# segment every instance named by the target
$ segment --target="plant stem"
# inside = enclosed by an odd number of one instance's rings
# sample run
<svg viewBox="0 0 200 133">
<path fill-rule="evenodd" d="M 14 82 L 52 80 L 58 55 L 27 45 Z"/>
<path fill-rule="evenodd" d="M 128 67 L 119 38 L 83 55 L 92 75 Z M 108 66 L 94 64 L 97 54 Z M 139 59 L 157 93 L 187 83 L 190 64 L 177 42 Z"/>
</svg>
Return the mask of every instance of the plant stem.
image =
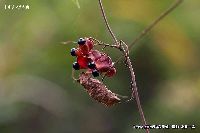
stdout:
<svg viewBox="0 0 200 133">
<path fill-rule="evenodd" d="M 137 106 L 139 111 L 143 126 L 147 125 L 144 114 L 142 108 L 140 101 L 139 95 L 138 94 L 137 87 L 136 83 L 135 76 L 132 65 L 131 61 L 128 55 L 129 51 L 128 47 L 122 40 L 121 42 L 125 45 L 126 49 L 126 51 L 123 46 L 119 43 L 118 42 L 114 34 L 111 29 L 107 20 L 105 12 L 103 7 L 102 2 L 101 0 L 98 0 L 99 2 L 100 7 L 103 18 L 105 22 L 106 26 L 116 45 L 114 46 L 119 46 L 115 48 L 118 48 L 120 50 L 124 49 L 123 50 L 130 72 L 131 74 L 131 84 L 132 94 L 132 98 L 135 98 Z M 146 133 L 149 133 L 149 129 L 145 129 L 146 131 Z M 105 46 L 107 46 L 106 44 Z"/>
<path fill-rule="evenodd" d="M 134 41 L 129 45 L 129 50 L 131 50 L 134 45 L 135 44 L 140 40 L 144 37 L 142 36 L 145 36 L 151 29 L 155 27 L 158 22 L 159 22 L 170 13 L 179 5 L 184 1 L 182 0 L 176 0 L 167 10 L 162 13 L 161 14 L 158 18 L 156 18 L 153 22 L 148 25 L 150 26 L 148 26 L 137 36 L 136 37 Z"/>
<path fill-rule="evenodd" d="M 142 109 L 138 92 L 136 83 L 135 76 L 132 65 L 131 61 L 128 54 L 131 49 L 134 45 L 136 43 L 144 36 L 159 22 L 166 16 L 171 12 L 179 5 L 184 1 L 182 0 L 176 0 L 175 3 L 174 3 L 156 19 L 139 34 L 131 44 L 132 45 L 127 46 L 122 40 L 122 42 L 126 47 L 128 49 L 124 50 L 124 47 L 119 44 L 116 37 L 115 36 L 111 29 L 107 20 L 105 12 L 103 7 L 102 2 L 101 0 L 98 0 L 99 2 L 101 13 L 103 17 L 105 24 L 112 38 L 116 45 L 114 45 L 114 47 L 119 49 L 120 51 L 122 48 L 125 55 L 126 61 L 129 68 L 129 70 L 131 74 L 131 83 L 132 93 L 132 97 L 134 97 L 139 111 L 143 126 L 147 125 L 147 123 L 145 119 L 144 113 Z M 149 133 L 149 129 L 145 129 L 146 131 L 146 133 Z M 107 44 L 104 46 L 109 46 L 113 47 L 113 45 L 109 45 Z M 118 47 L 115 47 L 116 46 Z"/>
<path fill-rule="evenodd" d="M 135 99 L 139 113 L 142 121 L 143 126 L 147 125 L 147 123 L 145 119 L 144 113 L 141 105 L 139 96 L 136 83 L 135 76 L 132 65 L 130 58 L 127 56 L 126 58 L 127 64 L 128 64 L 131 75 L 131 77 L 132 85 L 131 83 L 132 89 L 132 98 L 136 98 Z M 146 133 L 149 133 L 149 129 L 146 129 Z"/>
<path fill-rule="evenodd" d="M 140 116 L 143 126 L 147 125 L 147 123 L 145 117 L 140 101 L 140 99 L 136 83 L 136 80 L 134 72 L 131 61 L 129 55 L 129 51 L 128 46 L 125 42 L 121 41 L 122 45 L 123 43 L 126 48 L 125 50 L 124 47 L 121 45 L 122 48 L 126 59 L 127 65 L 128 65 L 131 76 L 131 84 L 132 94 L 132 98 L 134 98 L 136 102 L 136 103 Z M 145 129 L 146 133 L 149 133 L 150 132 L 149 129 Z"/>
<path fill-rule="evenodd" d="M 137 106 L 140 116 L 143 126 L 147 125 L 147 123 L 145 119 L 144 113 L 141 105 L 139 96 L 137 88 L 135 76 L 131 61 L 129 57 L 129 52 L 128 45 L 124 42 L 121 40 L 120 39 L 119 45 L 120 43 L 119 48 L 117 45 L 113 45 L 107 44 L 98 40 L 94 38 L 92 38 L 97 44 L 95 45 L 103 45 L 104 47 L 108 47 L 115 48 L 123 52 L 123 53 L 125 57 L 125 59 L 131 75 L 131 88 L 132 90 L 131 99 L 135 99 Z M 149 133 L 149 129 L 145 129 L 146 131 L 146 133 Z M 125 48 L 123 46 L 124 44 Z"/>
<path fill-rule="evenodd" d="M 117 46 L 118 42 L 117 39 L 111 29 L 111 27 L 110 27 L 108 22 L 107 19 L 103 6 L 102 1 L 101 0 L 97 0 L 99 1 L 99 4 L 102 16 L 104 20 L 106 26 L 110 34 L 113 39 L 113 40 Z"/>
</svg>

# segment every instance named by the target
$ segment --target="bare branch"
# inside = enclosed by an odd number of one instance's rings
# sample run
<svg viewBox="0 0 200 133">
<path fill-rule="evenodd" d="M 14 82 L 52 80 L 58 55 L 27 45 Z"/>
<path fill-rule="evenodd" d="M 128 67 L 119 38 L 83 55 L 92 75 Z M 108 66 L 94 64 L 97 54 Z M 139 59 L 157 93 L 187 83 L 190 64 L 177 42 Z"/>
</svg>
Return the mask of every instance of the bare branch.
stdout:
<svg viewBox="0 0 200 133">
<path fill-rule="evenodd" d="M 158 22 L 159 22 L 171 12 L 179 5 L 184 1 L 182 0 L 176 0 L 167 10 L 162 13 L 161 14 L 160 16 L 151 23 L 150 24 L 150 25 L 145 28 L 135 39 L 129 46 L 129 50 L 131 50 L 131 49 L 134 45 L 135 44 L 140 40 L 144 37 L 142 36 L 145 36 L 151 29 L 155 27 Z"/>
<path fill-rule="evenodd" d="M 132 95 L 132 99 L 135 99 L 136 103 L 140 116 L 140 117 L 142 121 L 143 126 L 147 125 L 147 123 L 145 117 L 140 101 L 140 99 L 136 83 L 136 80 L 134 72 L 131 61 L 129 55 L 129 51 L 128 47 L 126 43 L 122 41 L 120 41 L 123 45 L 124 43 L 125 49 L 122 47 L 124 46 L 120 46 L 123 48 L 123 50 L 127 64 L 131 75 L 131 83 Z M 150 132 L 149 129 L 145 129 L 146 131 L 146 133 L 149 133 Z"/>
<path fill-rule="evenodd" d="M 105 24 L 110 34 L 113 39 L 113 40 L 117 46 L 118 42 L 117 39 L 111 29 L 111 27 L 110 27 L 108 22 L 106 16 L 102 3 L 102 1 L 101 0 L 97 0 L 99 1 L 99 4 L 102 16 L 105 22 Z"/>
<path fill-rule="evenodd" d="M 143 126 L 147 125 L 143 111 L 140 101 L 139 95 L 138 94 L 137 87 L 136 83 L 135 76 L 132 65 L 131 61 L 128 54 L 129 53 L 129 49 L 127 45 L 122 41 L 118 43 L 118 42 L 109 25 L 108 21 L 107 21 L 105 13 L 103 7 L 102 2 L 103 1 L 99 0 L 99 3 L 102 15 L 108 30 L 113 39 L 115 43 L 115 46 L 118 46 L 114 48 L 116 48 L 123 52 L 124 55 L 129 68 L 129 70 L 131 74 L 131 84 L 132 94 L 132 98 L 135 98 L 138 109 L 141 119 Z M 114 46 L 103 43 L 99 43 L 99 44 L 107 46 L 109 46 L 113 47 Z M 145 129 L 146 133 L 149 133 L 149 129 L 147 129 L 149 128 Z M 120 44 L 123 43 L 125 47 L 125 48 Z"/>
<path fill-rule="evenodd" d="M 91 37 L 93 40 L 97 42 L 96 45 L 102 45 L 106 47 L 108 47 L 115 48 L 123 52 L 123 54 L 125 57 L 125 59 L 127 63 L 131 76 L 131 88 L 132 90 L 131 99 L 135 99 L 136 104 L 139 112 L 140 116 L 143 126 L 147 125 L 147 123 L 145 119 L 144 113 L 141 105 L 139 96 L 137 88 L 135 76 L 131 61 L 129 57 L 129 50 L 127 44 L 121 40 L 120 41 L 118 44 L 119 44 L 119 47 L 115 45 L 112 45 L 104 43 L 96 39 Z M 149 129 L 145 129 L 146 133 L 149 133 Z M 122 55 L 119 59 L 122 57 L 123 57 Z"/>
</svg>

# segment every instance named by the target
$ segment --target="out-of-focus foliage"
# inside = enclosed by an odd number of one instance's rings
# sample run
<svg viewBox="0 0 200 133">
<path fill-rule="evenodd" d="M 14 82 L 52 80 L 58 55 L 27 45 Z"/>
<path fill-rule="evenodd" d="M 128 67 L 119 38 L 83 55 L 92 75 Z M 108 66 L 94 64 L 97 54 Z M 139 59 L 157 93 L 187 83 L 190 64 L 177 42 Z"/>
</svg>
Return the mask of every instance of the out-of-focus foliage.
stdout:
<svg viewBox="0 0 200 133">
<path fill-rule="evenodd" d="M 107 108 L 91 99 L 81 86 L 73 82 L 71 75 L 71 68 L 74 58 L 70 56 L 69 52 L 72 47 L 76 47 L 76 44 L 60 45 L 60 42 L 70 40 L 75 41 L 80 37 L 91 36 L 108 43 L 113 43 L 104 25 L 99 9 L 97 0 L 79 0 L 80 5 L 80 9 L 70 0 L 23 0 L 19 1 L 9 0 L 2 0 L 0 3 L 0 133 L 99 133 L 123 133 L 142 132 L 144 131 L 132 129 L 132 124 L 141 124 L 135 103 L 131 102 L 126 103 L 122 103 L 111 108 Z M 131 59 L 133 63 L 142 104 L 147 120 L 149 124 L 195 124 L 198 128 L 194 130 L 153 130 L 154 133 L 166 132 L 170 133 L 181 132 L 200 132 L 198 125 L 200 121 L 200 44 L 200 16 L 200 1 L 196 0 L 185 0 L 184 3 L 163 20 L 146 36 L 135 46 L 131 52 Z M 136 35 L 141 31 L 164 10 L 174 1 L 171 0 L 103 0 L 108 19 L 114 31 L 119 39 L 122 39 L 129 44 L 133 41 Z M 117 76 L 105 79 L 105 84 L 113 91 L 122 95 L 130 95 L 129 85 L 130 81 L 129 73 L 123 62 L 117 64 Z M 30 5 L 30 10 L 17 10 L 19 9 L 7 10 L 3 9 L 5 5 Z M 115 61 L 120 56 L 119 52 L 115 50 L 107 48 L 105 52 L 109 53 Z"/>
<path fill-rule="evenodd" d="M 80 5 L 78 0 L 71 0 L 78 6 L 76 7 L 80 8 Z"/>
</svg>

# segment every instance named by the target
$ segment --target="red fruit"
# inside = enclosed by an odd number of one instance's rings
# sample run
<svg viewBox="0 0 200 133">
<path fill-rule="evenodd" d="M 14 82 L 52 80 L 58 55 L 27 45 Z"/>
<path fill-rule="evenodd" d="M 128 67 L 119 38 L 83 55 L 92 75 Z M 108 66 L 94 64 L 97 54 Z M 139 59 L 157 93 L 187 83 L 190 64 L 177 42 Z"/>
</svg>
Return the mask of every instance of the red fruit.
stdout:
<svg viewBox="0 0 200 133">
<path fill-rule="evenodd" d="M 94 42 L 92 38 L 87 38 L 85 37 L 84 39 L 80 38 L 85 41 L 84 42 L 82 45 L 79 41 L 79 47 L 76 49 L 75 54 L 77 57 L 77 62 L 79 65 L 81 70 L 82 69 L 87 69 L 88 74 L 89 73 L 91 73 L 95 70 L 93 69 L 97 70 L 98 73 L 103 73 L 106 75 L 104 76 L 110 77 L 114 76 L 115 72 L 116 74 L 116 69 L 115 69 L 111 58 L 106 54 L 97 50 L 93 50 L 94 44 Z M 95 68 L 92 67 L 88 64 L 92 62 L 94 62 L 94 64 Z M 87 66 L 89 65 L 89 67 Z"/>
<path fill-rule="evenodd" d="M 91 50 L 91 52 L 89 54 L 89 58 L 95 62 L 96 68 L 100 73 L 105 73 L 107 77 L 109 77 L 113 76 L 116 72 L 116 70 L 113 65 L 112 59 L 106 54 L 102 52 L 100 52 L 97 50 Z"/>
<path fill-rule="evenodd" d="M 90 58 L 94 61 L 96 61 L 100 58 L 101 58 L 102 53 L 101 55 L 102 52 L 99 52 L 98 50 L 91 50 L 88 56 Z"/>
<path fill-rule="evenodd" d="M 78 58 L 77 56 L 77 61 L 80 66 L 80 69 L 87 69 L 88 68 L 88 64 L 91 60 L 88 58 L 83 56 L 79 56 Z"/>
<path fill-rule="evenodd" d="M 89 49 L 87 45 L 86 44 L 84 45 L 80 45 L 79 48 L 80 52 L 84 55 L 87 56 L 90 50 Z"/>
<path fill-rule="evenodd" d="M 81 48 L 77 48 L 75 52 L 75 55 L 78 57 L 83 56 L 83 54 L 80 49 Z"/>
<path fill-rule="evenodd" d="M 89 50 L 93 49 L 94 45 L 94 42 L 92 38 L 86 38 L 86 43 L 88 46 Z"/>
<path fill-rule="evenodd" d="M 92 39 L 84 37 L 86 38 L 84 38 L 86 42 L 84 45 L 79 45 L 79 49 L 82 54 L 86 56 L 87 56 L 90 51 L 94 46 L 94 43 Z"/>
<path fill-rule="evenodd" d="M 113 67 L 111 67 L 106 73 L 105 75 L 108 77 L 111 77 L 115 75 L 116 73 L 116 69 Z"/>
</svg>

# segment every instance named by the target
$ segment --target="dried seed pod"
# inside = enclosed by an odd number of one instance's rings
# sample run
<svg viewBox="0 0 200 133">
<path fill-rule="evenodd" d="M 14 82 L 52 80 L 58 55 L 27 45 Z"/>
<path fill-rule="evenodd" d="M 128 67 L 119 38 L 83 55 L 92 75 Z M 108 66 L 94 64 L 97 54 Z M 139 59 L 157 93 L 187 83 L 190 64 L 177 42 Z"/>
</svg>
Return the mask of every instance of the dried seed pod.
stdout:
<svg viewBox="0 0 200 133">
<path fill-rule="evenodd" d="M 111 106 L 115 104 L 120 102 L 120 98 L 117 97 L 117 95 L 109 90 L 108 89 L 104 84 L 97 79 L 91 78 L 91 74 L 85 73 L 81 73 L 79 77 L 78 81 L 86 90 L 92 98 L 101 103 L 107 106 Z"/>
</svg>

